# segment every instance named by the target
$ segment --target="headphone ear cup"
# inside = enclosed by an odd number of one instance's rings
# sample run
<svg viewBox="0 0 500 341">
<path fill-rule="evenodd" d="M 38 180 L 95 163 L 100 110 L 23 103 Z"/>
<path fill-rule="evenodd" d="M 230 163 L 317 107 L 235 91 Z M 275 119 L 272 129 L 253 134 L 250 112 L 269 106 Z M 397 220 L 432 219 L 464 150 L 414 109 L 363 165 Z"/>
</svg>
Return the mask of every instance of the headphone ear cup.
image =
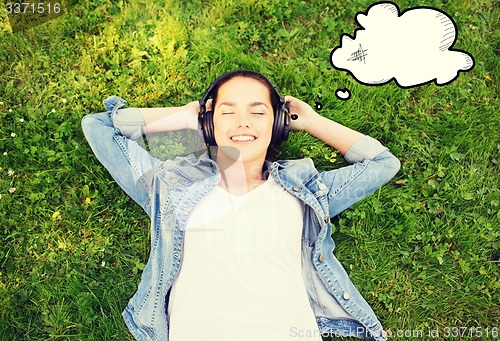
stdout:
<svg viewBox="0 0 500 341">
<path fill-rule="evenodd" d="M 288 108 L 286 104 L 283 104 L 281 111 L 281 112 L 283 116 L 283 130 L 282 141 L 286 141 L 288 138 L 288 137 L 290 130 L 290 119 L 289 112 Z"/>
<path fill-rule="evenodd" d="M 276 146 L 280 144 L 282 135 L 282 131 L 283 123 L 281 110 L 278 109 L 275 113 L 274 118 L 272 136 L 271 140 L 271 144 Z"/>
<path fill-rule="evenodd" d="M 214 129 L 213 118 L 213 111 L 207 111 L 203 116 L 203 129 L 205 141 L 208 145 L 212 146 L 216 146 L 217 145 L 215 139 Z"/>
<path fill-rule="evenodd" d="M 278 146 L 282 141 L 287 140 L 290 129 L 289 126 L 289 122 L 288 111 L 285 105 L 281 105 L 275 114 L 275 118 L 273 126 L 273 131 L 272 135 L 271 144 Z"/>
</svg>

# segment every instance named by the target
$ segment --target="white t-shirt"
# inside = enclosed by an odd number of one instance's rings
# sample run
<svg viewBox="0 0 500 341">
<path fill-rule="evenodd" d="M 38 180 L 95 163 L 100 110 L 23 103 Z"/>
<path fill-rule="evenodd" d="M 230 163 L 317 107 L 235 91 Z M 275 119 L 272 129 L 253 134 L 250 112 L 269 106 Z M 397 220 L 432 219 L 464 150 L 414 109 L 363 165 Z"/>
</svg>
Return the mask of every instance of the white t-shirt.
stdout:
<svg viewBox="0 0 500 341">
<path fill-rule="evenodd" d="M 171 290 L 168 309 L 170 341 L 189 341 L 196 334 L 209 341 L 286 341 L 299 340 L 322 341 L 315 317 L 309 302 L 301 272 L 301 240 L 304 208 L 303 203 L 287 192 L 269 176 L 267 181 L 244 195 L 236 196 L 219 187 L 215 187 L 197 206 L 190 217 L 186 228 L 182 266 Z"/>
</svg>

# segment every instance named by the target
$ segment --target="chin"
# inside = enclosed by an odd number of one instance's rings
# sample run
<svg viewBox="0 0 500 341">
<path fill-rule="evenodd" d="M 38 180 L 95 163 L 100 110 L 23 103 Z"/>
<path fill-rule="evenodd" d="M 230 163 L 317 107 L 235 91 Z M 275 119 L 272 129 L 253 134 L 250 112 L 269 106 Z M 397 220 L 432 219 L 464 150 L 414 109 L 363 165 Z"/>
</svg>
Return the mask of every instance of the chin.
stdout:
<svg viewBox="0 0 500 341">
<path fill-rule="evenodd" d="M 240 150 L 234 147 L 228 146 L 218 146 L 218 153 L 223 154 L 224 154 L 224 156 L 235 161 L 237 161 L 240 159 L 241 155 L 241 154 Z"/>
<path fill-rule="evenodd" d="M 247 162 L 259 159 L 261 157 L 265 159 L 266 151 L 261 154 L 256 153 L 253 151 L 245 150 L 241 150 L 235 147 L 229 146 L 219 146 L 219 151 L 217 152 L 224 154 L 224 156 L 234 161 Z"/>
</svg>

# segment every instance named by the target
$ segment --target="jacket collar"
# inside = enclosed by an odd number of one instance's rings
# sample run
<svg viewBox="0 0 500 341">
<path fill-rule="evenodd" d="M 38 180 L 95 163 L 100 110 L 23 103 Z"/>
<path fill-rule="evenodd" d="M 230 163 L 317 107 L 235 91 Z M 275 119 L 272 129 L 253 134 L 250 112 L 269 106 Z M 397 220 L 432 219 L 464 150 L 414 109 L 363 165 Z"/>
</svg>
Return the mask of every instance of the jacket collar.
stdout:
<svg viewBox="0 0 500 341">
<path fill-rule="evenodd" d="M 210 159 L 207 152 L 205 152 L 199 158 L 192 154 L 182 157 L 178 156 L 172 160 L 166 160 L 161 166 L 158 173 L 158 177 L 163 180 L 167 180 L 169 172 L 175 172 L 176 176 L 182 177 L 191 182 L 200 181 L 207 178 L 216 177 L 219 172 L 219 168 L 216 162 Z"/>
<path fill-rule="evenodd" d="M 160 168 L 158 176 L 165 181 L 168 176 L 166 172 L 174 171 L 178 176 L 183 177 L 187 180 L 192 182 L 218 176 L 220 171 L 216 162 L 208 157 L 208 153 L 206 152 L 198 157 L 192 154 L 184 157 L 176 157 L 175 159 L 165 161 Z M 265 179 L 270 173 L 277 182 L 283 185 L 286 184 L 291 187 L 295 186 L 301 189 L 308 180 L 318 173 L 311 159 L 306 157 L 305 159 L 291 160 L 265 161 L 263 168 Z"/>
<path fill-rule="evenodd" d="M 291 160 L 280 160 L 273 162 L 266 161 L 264 166 L 265 170 L 271 173 L 276 181 L 282 184 L 286 183 L 292 186 L 297 186 L 300 188 L 312 177 L 318 173 L 311 159 L 306 157 L 305 159 Z"/>
</svg>

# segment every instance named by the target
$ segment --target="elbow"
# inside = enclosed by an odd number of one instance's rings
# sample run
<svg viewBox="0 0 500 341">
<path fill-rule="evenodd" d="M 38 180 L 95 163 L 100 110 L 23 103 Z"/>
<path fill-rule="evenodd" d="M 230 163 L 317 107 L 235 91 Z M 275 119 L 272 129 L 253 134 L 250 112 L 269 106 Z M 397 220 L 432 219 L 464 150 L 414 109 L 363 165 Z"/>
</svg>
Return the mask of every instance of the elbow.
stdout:
<svg viewBox="0 0 500 341">
<path fill-rule="evenodd" d="M 399 171 L 401 167 L 401 163 L 399 159 L 394 156 L 389 150 L 385 150 L 384 152 L 378 155 L 371 161 L 375 163 L 379 178 L 379 184 L 381 185 L 385 184 L 391 180 Z"/>
<path fill-rule="evenodd" d="M 92 122 L 93 119 L 91 114 L 87 115 L 85 115 L 81 120 L 81 127 L 85 137 L 88 139 L 90 135 L 91 128 Z"/>
<path fill-rule="evenodd" d="M 400 169 L 401 168 L 401 164 L 400 160 L 393 155 L 391 153 L 392 157 L 391 159 L 391 163 L 390 167 L 394 170 L 394 175 L 396 175 Z"/>
<path fill-rule="evenodd" d="M 384 165 L 386 170 L 385 175 L 386 173 L 386 178 L 384 182 L 385 183 L 389 182 L 399 171 L 401 167 L 401 163 L 399 159 L 389 152 L 388 154 L 390 154 L 385 158 L 384 159 Z"/>
<path fill-rule="evenodd" d="M 86 139 L 90 142 L 90 141 L 96 130 L 96 126 L 100 126 L 98 119 L 97 119 L 95 114 L 88 114 L 83 117 L 81 121 L 81 127 L 84 135 Z"/>
<path fill-rule="evenodd" d="M 96 114 L 89 114 L 84 116 L 81 121 L 81 127 L 84 135 L 88 142 L 92 145 L 92 141 L 101 139 L 107 134 L 111 133 L 114 129 L 111 121 L 107 113 L 98 113 Z"/>
</svg>

